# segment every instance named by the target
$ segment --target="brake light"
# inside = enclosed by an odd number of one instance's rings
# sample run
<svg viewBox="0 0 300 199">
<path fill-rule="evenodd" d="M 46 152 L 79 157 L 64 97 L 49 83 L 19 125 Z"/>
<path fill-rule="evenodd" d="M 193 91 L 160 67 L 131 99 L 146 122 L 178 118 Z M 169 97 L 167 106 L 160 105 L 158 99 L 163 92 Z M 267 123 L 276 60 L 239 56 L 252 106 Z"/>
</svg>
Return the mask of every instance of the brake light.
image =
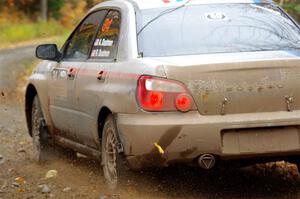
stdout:
<svg viewBox="0 0 300 199">
<path fill-rule="evenodd" d="M 142 108 L 147 111 L 174 111 L 178 110 L 182 112 L 187 112 L 191 110 L 194 104 L 193 100 L 188 91 L 182 83 L 173 80 L 169 80 L 150 76 L 141 76 L 138 81 L 137 96 L 138 101 L 141 107 Z"/>
<path fill-rule="evenodd" d="M 192 107 L 192 100 L 190 96 L 186 94 L 180 94 L 176 99 L 176 108 L 180 111 L 184 112 L 188 112 Z"/>
</svg>

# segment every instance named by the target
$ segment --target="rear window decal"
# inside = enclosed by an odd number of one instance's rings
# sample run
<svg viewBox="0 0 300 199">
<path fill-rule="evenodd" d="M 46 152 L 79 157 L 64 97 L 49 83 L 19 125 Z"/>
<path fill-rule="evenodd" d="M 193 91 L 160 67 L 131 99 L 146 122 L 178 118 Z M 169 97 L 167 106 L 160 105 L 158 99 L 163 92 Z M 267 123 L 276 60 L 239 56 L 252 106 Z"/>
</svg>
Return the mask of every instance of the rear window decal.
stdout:
<svg viewBox="0 0 300 199">
<path fill-rule="evenodd" d="M 109 57 L 110 55 L 110 51 L 105 50 L 101 49 L 96 49 L 92 51 L 91 56 L 92 57 Z"/>
<path fill-rule="evenodd" d="M 211 13 L 205 13 L 205 16 L 207 20 L 212 21 L 224 21 L 228 20 L 228 18 L 226 14 L 221 12 L 215 12 Z"/>
<path fill-rule="evenodd" d="M 161 0 L 165 3 L 169 3 L 174 2 L 175 0 Z M 177 0 L 175 1 L 177 2 L 183 2 L 183 0 Z"/>
<path fill-rule="evenodd" d="M 105 39 L 96 39 L 95 44 L 94 42 L 94 46 L 100 46 L 109 47 L 113 46 L 114 42 L 113 40 Z"/>
<path fill-rule="evenodd" d="M 113 19 L 111 19 L 107 18 L 104 23 L 102 27 L 102 32 L 108 32 L 110 28 L 113 21 Z"/>
</svg>

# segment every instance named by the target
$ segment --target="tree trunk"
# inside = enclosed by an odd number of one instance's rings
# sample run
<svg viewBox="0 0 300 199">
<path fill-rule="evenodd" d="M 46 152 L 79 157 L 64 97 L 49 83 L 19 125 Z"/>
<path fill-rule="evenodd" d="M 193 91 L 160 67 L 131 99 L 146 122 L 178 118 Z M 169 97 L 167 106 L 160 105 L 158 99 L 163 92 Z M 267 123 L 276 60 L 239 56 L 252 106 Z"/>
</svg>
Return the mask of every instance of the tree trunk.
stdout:
<svg viewBox="0 0 300 199">
<path fill-rule="evenodd" d="M 45 21 L 47 21 L 48 17 L 47 15 L 48 13 L 48 4 L 47 0 L 41 0 L 41 19 Z"/>
<path fill-rule="evenodd" d="M 284 2 L 284 0 L 280 0 L 280 6 L 283 6 Z"/>
</svg>

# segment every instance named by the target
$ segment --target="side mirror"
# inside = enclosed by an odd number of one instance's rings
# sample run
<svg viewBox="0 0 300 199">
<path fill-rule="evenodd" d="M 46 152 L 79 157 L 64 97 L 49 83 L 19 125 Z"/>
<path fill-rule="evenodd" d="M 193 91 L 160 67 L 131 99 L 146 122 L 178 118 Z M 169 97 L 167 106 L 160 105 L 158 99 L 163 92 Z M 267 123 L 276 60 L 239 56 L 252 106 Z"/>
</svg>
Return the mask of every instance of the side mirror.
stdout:
<svg viewBox="0 0 300 199">
<path fill-rule="evenodd" d="M 46 44 L 42 45 L 39 45 L 36 49 L 36 57 L 43 60 L 58 61 L 60 60 L 61 55 L 58 49 L 56 44 Z"/>
</svg>

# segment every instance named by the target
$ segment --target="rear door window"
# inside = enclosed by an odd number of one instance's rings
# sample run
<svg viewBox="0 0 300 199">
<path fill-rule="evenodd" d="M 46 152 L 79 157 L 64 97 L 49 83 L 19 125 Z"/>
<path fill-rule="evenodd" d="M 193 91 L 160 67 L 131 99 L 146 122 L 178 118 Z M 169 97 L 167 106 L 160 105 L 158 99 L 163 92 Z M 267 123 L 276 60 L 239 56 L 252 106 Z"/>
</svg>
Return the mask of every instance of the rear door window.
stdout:
<svg viewBox="0 0 300 199">
<path fill-rule="evenodd" d="M 107 59 L 111 60 L 116 59 L 117 55 L 118 44 L 120 32 L 121 17 L 120 12 L 116 11 L 109 11 L 109 12 L 107 16 L 104 20 L 99 30 L 93 45 L 90 58 L 93 59 Z"/>
</svg>

